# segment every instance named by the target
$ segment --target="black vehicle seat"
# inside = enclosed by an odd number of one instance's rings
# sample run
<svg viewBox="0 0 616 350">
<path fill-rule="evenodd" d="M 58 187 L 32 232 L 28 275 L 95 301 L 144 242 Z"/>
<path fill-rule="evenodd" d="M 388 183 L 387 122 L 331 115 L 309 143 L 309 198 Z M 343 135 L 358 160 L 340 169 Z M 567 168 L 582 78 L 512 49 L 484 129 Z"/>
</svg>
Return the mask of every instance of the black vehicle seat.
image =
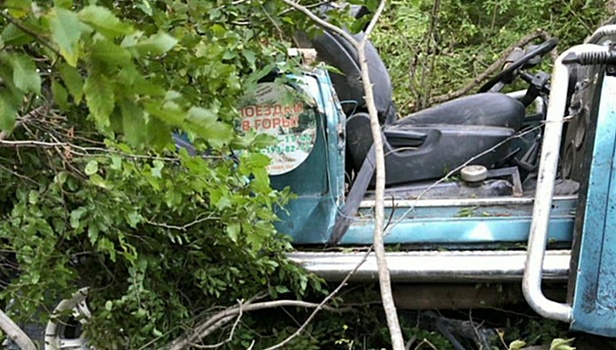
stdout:
<svg viewBox="0 0 616 350">
<path fill-rule="evenodd" d="M 487 93 L 460 98 L 411 115 L 391 125 L 383 126 L 384 149 L 386 157 L 386 186 L 438 178 L 475 157 L 478 157 L 468 164 L 479 164 L 491 167 L 505 156 L 508 151 L 505 141 L 521 128 L 525 113 L 524 106 L 518 101 L 505 95 L 497 93 Z M 359 113 L 347 119 L 347 153 L 351 167 L 357 172 L 360 168 L 373 142 L 368 113 Z"/>
<path fill-rule="evenodd" d="M 351 44 L 339 35 L 325 31 L 322 35 L 313 38 L 312 44 L 317 52 L 317 59 L 339 69 L 344 74 L 330 73 L 333 85 L 346 115 L 350 115 L 357 111 L 365 111 L 364 91 L 361 78 L 361 71 L 356 50 Z M 377 51 L 369 41 L 365 47 L 369 70 L 370 79 L 373 85 L 375 104 L 382 124 L 389 124 L 396 120 L 396 111 L 393 102 L 393 90 L 389 74 Z M 351 35 L 358 41 L 363 38 L 364 32 Z"/>
<path fill-rule="evenodd" d="M 391 185 L 438 178 L 472 158 L 504 141 L 521 128 L 525 115 L 525 109 L 522 103 L 506 95 L 498 93 L 483 93 L 460 98 L 423 110 L 396 121 L 391 80 L 384 64 L 373 45 L 369 42 L 366 49 L 370 78 L 373 84 L 375 101 L 385 140 L 386 166 L 386 184 Z M 311 43 L 316 50 L 318 59 L 340 70 L 343 74 L 330 74 L 339 99 L 356 101 L 357 106 L 345 105 L 343 109 L 347 116 L 347 165 L 358 172 L 372 144 L 369 118 L 365 108 L 364 94 L 357 53 L 354 47 L 341 36 L 324 31 L 322 35 L 312 38 Z M 506 147 L 498 147 L 475 160 L 470 164 L 481 164 L 490 167 L 505 156 L 508 151 Z M 357 40 L 365 35 L 361 32 L 353 35 Z"/>
<path fill-rule="evenodd" d="M 393 124 L 401 126 L 410 125 L 450 124 L 463 125 L 476 125 L 504 127 L 511 128 L 515 130 L 519 130 L 523 122 L 525 114 L 524 105 L 519 101 L 504 94 L 498 93 L 482 93 L 459 98 L 419 111 L 397 121 Z"/>
</svg>

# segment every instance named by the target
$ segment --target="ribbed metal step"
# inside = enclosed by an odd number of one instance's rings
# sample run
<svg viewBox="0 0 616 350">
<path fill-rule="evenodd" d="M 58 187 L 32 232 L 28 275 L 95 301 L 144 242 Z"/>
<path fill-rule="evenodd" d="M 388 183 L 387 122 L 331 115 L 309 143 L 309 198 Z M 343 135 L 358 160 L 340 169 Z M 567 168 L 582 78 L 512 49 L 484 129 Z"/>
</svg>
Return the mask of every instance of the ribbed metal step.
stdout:
<svg viewBox="0 0 616 350">
<path fill-rule="evenodd" d="M 387 262 L 393 282 L 495 282 L 518 281 L 522 279 L 526 258 L 526 251 L 413 251 L 411 252 L 395 252 L 387 253 Z M 306 269 L 328 280 L 339 281 L 345 278 L 347 274 L 355 268 L 366 255 L 364 252 L 294 252 L 287 255 L 290 259 L 301 265 Z M 569 270 L 570 250 L 552 250 L 546 252 L 543 268 L 543 278 L 549 280 L 567 280 Z M 378 281 L 377 266 L 375 256 L 371 253 L 351 278 L 355 281 Z"/>
</svg>

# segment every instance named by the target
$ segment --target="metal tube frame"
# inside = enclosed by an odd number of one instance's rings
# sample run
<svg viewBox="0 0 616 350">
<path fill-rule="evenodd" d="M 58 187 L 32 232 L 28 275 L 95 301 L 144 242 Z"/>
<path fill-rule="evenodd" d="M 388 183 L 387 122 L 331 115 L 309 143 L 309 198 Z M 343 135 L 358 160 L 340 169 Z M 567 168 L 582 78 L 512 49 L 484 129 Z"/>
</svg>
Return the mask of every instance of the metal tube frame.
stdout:
<svg viewBox="0 0 616 350">
<path fill-rule="evenodd" d="M 388 267 L 392 280 L 396 282 L 433 282 L 444 283 L 467 282 L 520 282 L 524 272 L 526 256 L 526 251 L 497 251 L 472 250 L 468 251 L 419 251 L 387 252 Z M 299 264 L 308 271 L 316 274 L 327 280 L 336 281 L 342 280 L 361 263 L 358 269 L 350 279 L 354 281 L 378 281 L 378 274 L 376 260 L 373 252 L 367 256 L 365 252 L 294 252 L 286 254 L 288 258 Z M 549 250 L 543 265 L 543 278 L 553 281 L 566 281 L 568 277 L 571 250 Z"/>
<path fill-rule="evenodd" d="M 563 125 L 565 118 L 570 73 L 567 66 L 563 64 L 563 58 L 567 55 L 573 53 L 603 51 L 607 48 L 591 44 L 585 44 L 571 48 L 559 56 L 555 63 L 552 78 L 552 87 L 546 119 L 535 198 L 527 251 L 527 256 L 522 284 L 523 293 L 529 305 L 540 315 L 547 318 L 568 322 L 572 320 L 572 307 L 567 304 L 558 303 L 546 298 L 541 289 L 542 271 L 548 233 L 548 226 L 552 204 L 554 187 L 557 170 Z"/>
<path fill-rule="evenodd" d="M 603 26 L 598 29 L 589 37 L 583 42 L 586 44 L 598 44 L 602 38 L 603 39 L 606 36 L 612 35 L 616 35 L 616 25 L 612 24 L 613 25 L 607 25 Z"/>
</svg>

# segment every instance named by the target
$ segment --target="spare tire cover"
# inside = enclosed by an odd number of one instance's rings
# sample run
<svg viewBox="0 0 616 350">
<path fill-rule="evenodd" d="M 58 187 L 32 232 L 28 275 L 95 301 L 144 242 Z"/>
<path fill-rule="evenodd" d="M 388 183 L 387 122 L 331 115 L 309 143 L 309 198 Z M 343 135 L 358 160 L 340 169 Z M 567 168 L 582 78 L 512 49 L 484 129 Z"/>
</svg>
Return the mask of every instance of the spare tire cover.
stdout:
<svg viewBox="0 0 616 350">
<path fill-rule="evenodd" d="M 263 153 L 270 157 L 271 161 L 267 168 L 269 175 L 281 175 L 289 172 L 297 168 L 308 158 L 315 144 L 317 135 L 316 110 L 311 104 L 311 99 L 305 92 L 297 90 L 290 86 L 272 82 L 259 83 L 254 92 L 243 98 L 240 108 L 241 117 L 240 128 L 243 132 L 253 131 L 270 135 L 276 139 L 276 143 L 261 150 Z"/>
</svg>

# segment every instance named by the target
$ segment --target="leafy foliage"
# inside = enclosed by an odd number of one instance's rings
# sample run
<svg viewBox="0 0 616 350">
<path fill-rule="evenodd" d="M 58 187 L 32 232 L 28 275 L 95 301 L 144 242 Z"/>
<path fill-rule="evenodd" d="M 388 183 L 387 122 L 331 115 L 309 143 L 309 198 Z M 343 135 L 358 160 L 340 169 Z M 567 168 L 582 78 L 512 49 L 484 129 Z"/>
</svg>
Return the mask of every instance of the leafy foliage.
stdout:
<svg viewBox="0 0 616 350">
<path fill-rule="evenodd" d="M 203 318 L 211 307 L 231 305 L 264 292 L 274 299 L 282 292 L 299 297 L 318 282 L 287 261 L 283 254 L 290 249 L 289 239 L 274 231 L 274 207 L 283 205 L 291 194 L 272 190 L 265 169 L 270 160 L 258 151 L 269 141 L 252 133 L 234 133 L 238 98 L 283 59 L 288 45 L 283 35 L 305 19 L 294 12 L 283 13 L 277 1 L 264 4 L 241 1 L 56 1 L 52 2 L 6 1 L 2 3 L 0 69 L 1 187 L 0 246 L 4 301 L 15 300 L 10 312 L 28 323 L 36 313 L 44 323 L 55 303 L 85 285 L 90 287 L 89 301 L 94 316 L 85 329 L 93 344 L 108 349 L 163 345 Z M 190 156 L 184 149 L 177 152 L 171 138 L 173 129 L 183 132 L 203 156 Z"/>
<path fill-rule="evenodd" d="M 373 39 L 390 72 L 394 84 L 395 100 L 402 115 L 428 106 L 430 98 L 459 89 L 497 60 L 506 48 L 525 36 L 541 28 L 560 41 L 558 48 L 562 50 L 580 42 L 595 30 L 601 21 L 610 15 L 603 0 L 581 0 L 565 2 L 549 0 L 529 1 L 512 0 L 498 1 L 424 1 L 392 0 Z"/>
</svg>

